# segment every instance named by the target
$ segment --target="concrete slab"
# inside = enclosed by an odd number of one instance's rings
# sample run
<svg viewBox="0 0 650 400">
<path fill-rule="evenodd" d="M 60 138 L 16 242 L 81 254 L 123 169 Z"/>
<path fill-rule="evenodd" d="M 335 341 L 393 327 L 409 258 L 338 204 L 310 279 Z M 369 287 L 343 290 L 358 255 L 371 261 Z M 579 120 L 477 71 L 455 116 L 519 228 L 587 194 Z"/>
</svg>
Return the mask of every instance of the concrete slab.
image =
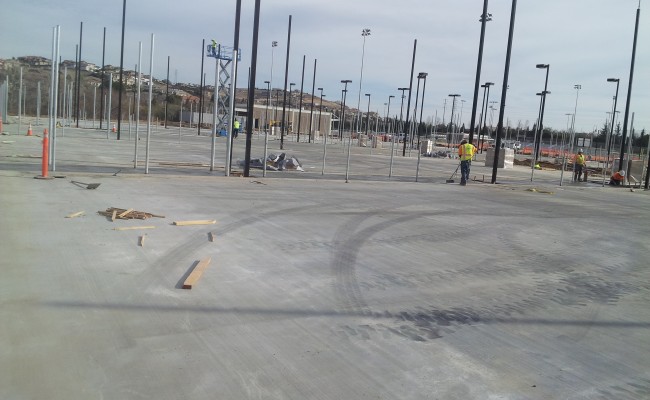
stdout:
<svg viewBox="0 0 650 400">
<path fill-rule="evenodd" d="M 17 156 L 38 154 L 39 138 L 4 135 L 13 143 L 0 144 L 0 246 L 2 273 L 0 288 L 0 399 L 140 399 L 307 399 L 638 399 L 650 397 L 650 304 L 648 192 L 606 187 L 593 183 L 558 186 L 559 172 L 536 171 L 533 185 L 527 168 L 500 171 L 500 184 L 443 184 L 455 167 L 455 160 L 427 159 L 422 162 L 419 183 L 414 178 L 416 151 L 411 158 L 395 157 L 395 175 L 388 180 L 389 154 L 353 147 L 352 179 L 345 184 L 345 147 L 331 144 L 325 176 L 321 175 L 321 144 L 286 142 L 285 152 L 297 155 L 308 172 L 260 173 L 251 178 L 223 177 L 223 148 L 217 148 L 217 170 L 208 171 L 210 140 L 187 131 L 178 145 L 178 136 L 159 131 L 152 142 L 150 175 L 133 166 L 134 141 L 105 140 L 104 133 L 68 129 L 58 144 L 58 180 L 35 180 L 41 159 Z M 164 215 L 165 219 L 114 221 L 95 213 L 112 206 Z M 194 262 L 209 257 L 213 262 L 190 292 L 180 288 Z M 216 219 L 216 226 L 172 226 L 171 221 Z M 85 190 L 68 181 L 101 182 L 96 190 Z M 156 229 L 116 231 L 112 228 L 153 225 Z M 146 247 L 138 246 L 138 237 L 147 233 Z M 260 154 L 262 138 L 255 138 L 254 149 Z M 235 157 L 243 155 L 241 141 L 236 144 Z M 64 217 L 80 210 L 86 213 L 74 219 Z"/>
</svg>

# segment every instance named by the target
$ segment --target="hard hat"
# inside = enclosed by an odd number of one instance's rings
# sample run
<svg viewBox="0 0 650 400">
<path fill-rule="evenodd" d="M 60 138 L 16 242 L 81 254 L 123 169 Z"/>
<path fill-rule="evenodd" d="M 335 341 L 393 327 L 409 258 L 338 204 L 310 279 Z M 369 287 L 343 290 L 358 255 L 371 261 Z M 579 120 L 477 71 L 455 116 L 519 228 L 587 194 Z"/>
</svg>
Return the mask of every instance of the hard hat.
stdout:
<svg viewBox="0 0 650 400">
<path fill-rule="evenodd" d="M 578 154 L 582 154 L 582 150 L 578 150 Z"/>
<path fill-rule="evenodd" d="M 624 177 L 626 174 L 627 173 L 623 170 L 621 170 L 620 173 L 620 175 Z"/>
</svg>

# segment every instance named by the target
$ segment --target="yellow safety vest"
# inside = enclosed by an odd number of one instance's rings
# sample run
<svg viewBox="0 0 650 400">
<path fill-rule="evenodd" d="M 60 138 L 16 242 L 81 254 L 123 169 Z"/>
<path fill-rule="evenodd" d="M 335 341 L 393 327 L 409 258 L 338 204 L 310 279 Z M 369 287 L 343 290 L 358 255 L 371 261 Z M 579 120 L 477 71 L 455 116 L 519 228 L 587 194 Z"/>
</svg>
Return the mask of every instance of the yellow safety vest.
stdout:
<svg viewBox="0 0 650 400">
<path fill-rule="evenodd" d="M 235 129 L 239 129 L 240 127 L 240 123 L 239 121 L 235 121 L 234 123 L 234 127 Z"/>
<path fill-rule="evenodd" d="M 473 156 L 474 152 L 474 147 L 471 143 L 467 143 L 463 145 L 461 145 L 461 149 L 460 160 L 463 161 L 471 160 Z"/>
<path fill-rule="evenodd" d="M 584 165 L 585 163 L 585 159 L 584 155 L 576 155 L 576 163 L 580 165 Z"/>
</svg>

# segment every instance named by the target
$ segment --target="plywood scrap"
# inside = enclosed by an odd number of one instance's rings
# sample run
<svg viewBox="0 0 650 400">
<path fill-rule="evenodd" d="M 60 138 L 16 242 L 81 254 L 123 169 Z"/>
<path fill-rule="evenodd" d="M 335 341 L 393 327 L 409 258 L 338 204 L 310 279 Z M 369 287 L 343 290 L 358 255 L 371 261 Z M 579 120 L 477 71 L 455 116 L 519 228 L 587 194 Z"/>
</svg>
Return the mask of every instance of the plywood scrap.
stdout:
<svg viewBox="0 0 650 400">
<path fill-rule="evenodd" d="M 187 221 L 175 221 L 174 220 L 173 225 L 181 226 L 198 225 L 205 225 L 216 224 L 216 220 L 189 220 Z"/>
<path fill-rule="evenodd" d="M 211 261 L 210 257 L 204 259 L 197 262 L 189 275 L 186 279 L 182 287 L 184 289 L 192 289 L 192 288 L 200 278 L 207 267 Z"/>
<path fill-rule="evenodd" d="M 117 214 L 117 210 L 113 210 L 112 213 L 111 217 L 111 221 L 115 221 Z"/>
<path fill-rule="evenodd" d="M 78 212 L 72 213 L 66 216 L 65 218 L 75 218 L 84 215 L 85 213 L 84 211 L 80 211 Z"/>
<path fill-rule="evenodd" d="M 149 229 L 154 229 L 157 227 L 153 226 L 136 226 L 132 227 L 126 227 L 114 228 L 113 230 L 119 231 L 130 230 Z"/>
</svg>

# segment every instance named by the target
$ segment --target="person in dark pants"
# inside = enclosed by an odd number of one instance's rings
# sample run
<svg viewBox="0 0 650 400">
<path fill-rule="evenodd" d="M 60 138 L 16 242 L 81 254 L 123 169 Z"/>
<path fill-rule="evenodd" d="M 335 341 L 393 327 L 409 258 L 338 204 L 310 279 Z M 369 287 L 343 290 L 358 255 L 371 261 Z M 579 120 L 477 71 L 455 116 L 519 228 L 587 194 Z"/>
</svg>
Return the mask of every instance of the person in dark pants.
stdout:
<svg viewBox="0 0 650 400">
<path fill-rule="evenodd" d="M 233 137 L 235 140 L 238 136 L 238 135 L 240 128 L 240 123 L 236 118 L 233 124 Z"/>
<path fill-rule="evenodd" d="M 582 178 L 583 171 L 585 168 L 585 157 L 582 152 L 580 149 L 574 159 L 575 168 L 574 177 L 574 181 L 578 182 L 581 181 L 581 176 Z M 585 173 L 585 177 L 584 181 L 586 181 L 586 175 Z"/>
<path fill-rule="evenodd" d="M 464 186 L 469 179 L 471 161 L 476 152 L 476 147 L 472 144 L 467 142 L 464 138 L 458 148 L 458 153 L 460 161 L 461 173 L 461 180 L 460 184 Z"/>
</svg>

